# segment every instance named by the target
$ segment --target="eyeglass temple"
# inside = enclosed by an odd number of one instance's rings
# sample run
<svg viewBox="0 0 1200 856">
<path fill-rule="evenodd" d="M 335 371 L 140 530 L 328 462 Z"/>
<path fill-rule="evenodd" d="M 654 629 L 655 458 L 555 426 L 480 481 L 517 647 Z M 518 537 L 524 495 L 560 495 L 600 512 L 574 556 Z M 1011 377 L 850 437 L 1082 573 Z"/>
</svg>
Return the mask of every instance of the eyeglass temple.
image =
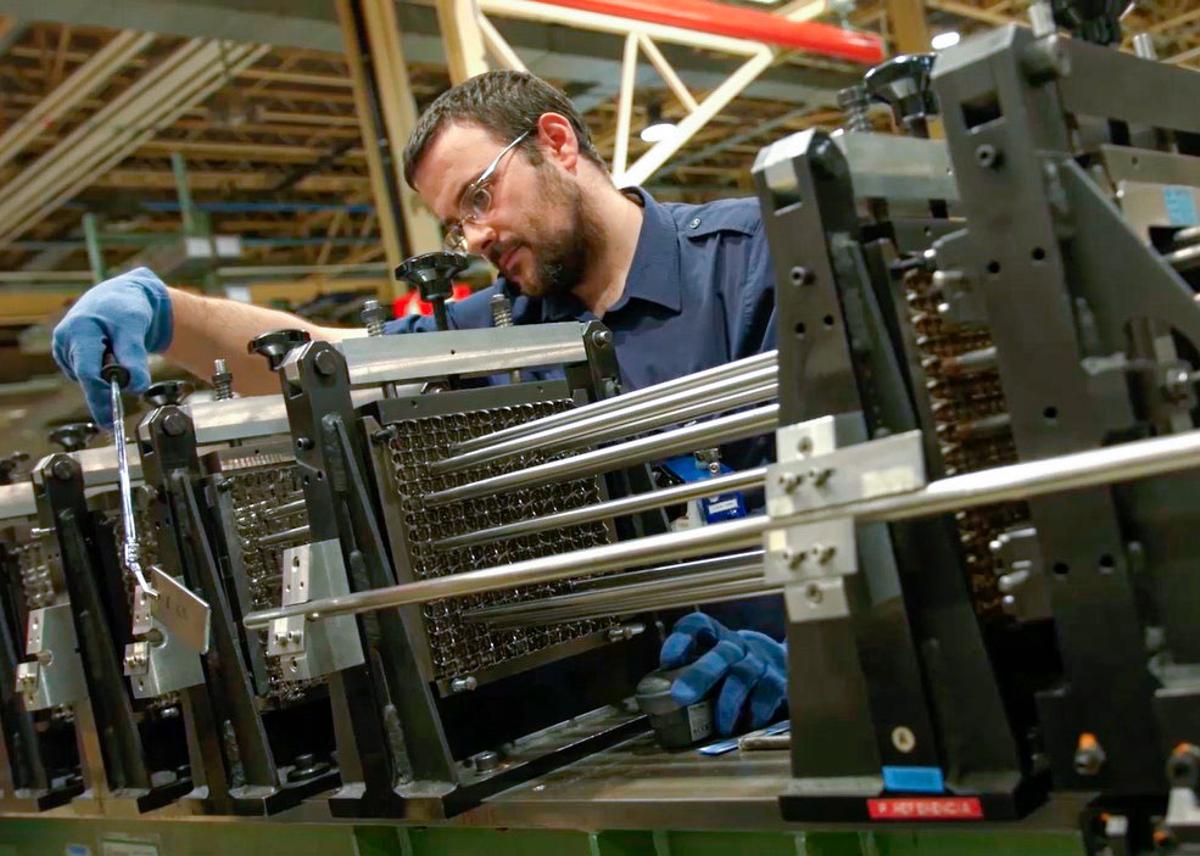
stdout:
<svg viewBox="0 0 1200 856">
<path fill-rule="evenodd" d="M 494 173 L 505 154 L 516 146 L 532 133 L 532 130 L 528 130 L 522 134 L 506 146 L 496 157 L 483 173 L 476 180 L 472 185 L 477 186 L 487 180 Z"/>
</svg>

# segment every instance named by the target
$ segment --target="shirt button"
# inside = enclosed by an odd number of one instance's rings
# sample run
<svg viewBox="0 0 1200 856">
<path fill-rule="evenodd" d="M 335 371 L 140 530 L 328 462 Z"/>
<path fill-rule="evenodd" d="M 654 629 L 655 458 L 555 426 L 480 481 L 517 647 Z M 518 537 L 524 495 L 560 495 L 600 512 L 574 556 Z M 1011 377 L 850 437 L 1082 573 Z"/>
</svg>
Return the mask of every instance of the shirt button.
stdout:
<svg viewBox="0 0 1200 856">
<path fill-rule="evenodd" d="M 692 219 L 688 224 L 688 227 L 693 230 L 699 227 L 701 223 L 701 219 L 697 217 Z"/>
</svg>

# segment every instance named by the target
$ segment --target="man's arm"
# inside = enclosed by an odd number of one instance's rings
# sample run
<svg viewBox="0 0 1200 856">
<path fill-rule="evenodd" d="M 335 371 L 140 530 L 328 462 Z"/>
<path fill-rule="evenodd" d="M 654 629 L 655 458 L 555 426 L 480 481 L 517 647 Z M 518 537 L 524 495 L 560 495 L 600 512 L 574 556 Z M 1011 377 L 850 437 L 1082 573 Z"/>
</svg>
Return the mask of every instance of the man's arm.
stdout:
<svg viewBox="0 0 1200 856">
<path fill-rule="evenodd" d="M 336 341 L 349 335 L 356 335 L 356 331 L 320 326 L 290 313 L 226 299 L 200 295 L 173 288 L 167 288 L 173 316 L 173 338 L 164 355 L 168 361 L 185 369 L 197 377 L 206 378 L 212 374 L 214 359 L 224 358 L 234 378 L 235 390 L 244 395 L 279 393 L 279 379 L 269 370 L 265 358 L 247 352 L 247 343 L 262 332 L 286 328 L 307 330 L 314 340 Z"/>
</svg>

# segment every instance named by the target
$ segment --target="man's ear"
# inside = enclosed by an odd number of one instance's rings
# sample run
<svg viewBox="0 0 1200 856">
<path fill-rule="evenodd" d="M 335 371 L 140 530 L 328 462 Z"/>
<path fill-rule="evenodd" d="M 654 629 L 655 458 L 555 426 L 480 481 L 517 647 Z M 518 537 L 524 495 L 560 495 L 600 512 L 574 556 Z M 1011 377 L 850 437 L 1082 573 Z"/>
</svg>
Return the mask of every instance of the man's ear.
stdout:
<svg viewBox="0 0 1200 856">
<path fill-rule="evenodd" d="M 547 112 L 539 117 L 536 127 L 538 144 L 544 156 L 553 161 L 569 172 L 575 172 L 579 159 L 579 141 L 574 128 L 569 119 L 559 113 Z"/>
</svg>

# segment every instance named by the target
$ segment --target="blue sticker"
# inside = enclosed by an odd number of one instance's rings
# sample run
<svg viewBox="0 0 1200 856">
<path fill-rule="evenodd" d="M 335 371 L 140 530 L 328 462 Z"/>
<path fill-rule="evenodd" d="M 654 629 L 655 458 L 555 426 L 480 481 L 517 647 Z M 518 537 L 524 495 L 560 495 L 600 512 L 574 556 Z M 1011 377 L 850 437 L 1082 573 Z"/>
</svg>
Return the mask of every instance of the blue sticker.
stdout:
<svg viewBox="0 0 1200 856">
<path fill-rule="evenodd" d="M 935 767 L 905 766 L 883 766 L 882 771 L 885 790 L 912 793 L 944 793 L 944 784 L 942 771 Z"/>
<path fill-rule="evenodd" d="M 1200 224 L 1193 188 L 1184 186 L 1168 186 L 1163 188 L 1164 205 L 1169 224 L 1175 226 L 1187 226 Z"/>
</svg>

